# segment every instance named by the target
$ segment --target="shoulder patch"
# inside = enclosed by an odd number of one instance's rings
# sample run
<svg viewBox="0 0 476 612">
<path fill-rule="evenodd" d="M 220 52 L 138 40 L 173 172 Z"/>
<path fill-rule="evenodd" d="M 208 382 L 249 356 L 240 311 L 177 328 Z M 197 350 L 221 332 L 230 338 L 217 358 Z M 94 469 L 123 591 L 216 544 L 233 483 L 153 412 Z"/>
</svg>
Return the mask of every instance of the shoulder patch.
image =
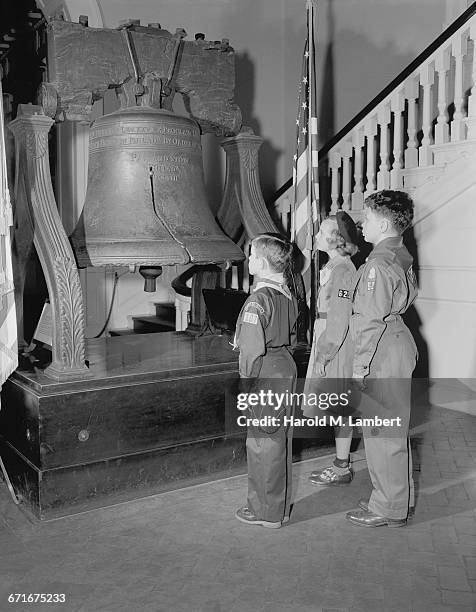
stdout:
<svg viewBox="0 0 476 612">
<path fill-rule="evenodd" d="M 265 311 L 262 305 L 255 301 L 251 301 L 246 304 L 245 310 L 245 314 L 251 310 L 257 310 L 260 314 L 264 314 Z"/>
<path fill-rule="evenodd" d="M 416 276 L 415 274 L 412 266 L 411 265 L 407 272 L 407 276 L 410 283 L 414 286 L 416 286 L 417 283 Z"/>
<path fill-rule="evenodd" d="M 374 267 L 371 267 L 367 276 L 367 291 L 374 291 L 375 287 L 376 279 L 376 271 Z"/>
<path fill-rule="evenodd" d="M 350 299 L 350 294 L 349 290 L 345 289 L 339 289 L 338 292 L 338 297 L 341 298 Z"/>
<path fill-rule="evenodd" d="M 248 323 L 255 325 L 257 325 L 259 319 L 257 314 L 255 313 L 249 312 L 245 312 L 243 316 L 243 322 Z"/>
</svg>

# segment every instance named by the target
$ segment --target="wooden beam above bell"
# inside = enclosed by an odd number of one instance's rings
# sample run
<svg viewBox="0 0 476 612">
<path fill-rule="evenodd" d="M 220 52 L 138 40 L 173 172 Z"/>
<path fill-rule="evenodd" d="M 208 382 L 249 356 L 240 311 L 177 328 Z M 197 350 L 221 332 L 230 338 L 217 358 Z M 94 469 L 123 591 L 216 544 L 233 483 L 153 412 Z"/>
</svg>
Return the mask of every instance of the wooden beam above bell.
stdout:
<svg viewBox="0 0 476 612">
<path fill-rule="evenodd" d="M 48 24 L 48 72 L 50 81 L 58 94 L 58 116 L 70 120 L 89 122 L 93 101 L 102 97 L 108 89 L 121 87 L 127 80 L 136 76 L 124 36 L 128 36 L 134 48 L 142 74 L 153 73 L 160 79 L 169 80 L 170 59 L 178 39 L 184 38 L 185 32 L 180 28 L 174 34 L 153 24 L 149 27 L 142 26 L 131 19 L 119 29 L 93 28 L 70 22 L 55 20 Z M 199 123 L 202 132 L 213 132 L 219 135 L 230 135 L 239 133 L 242 121 L 240 108 L 233 102 L 235 82 L 235 60 L 234 51 L 226 38 L 220 41 L 205 41 L 200 39 L 191 41 L 182 40 L 178 62 L 173 71 L 173 81 L 170 85 L 171 95 L 178 93 L 183 95 L 191 117 Z"/>
</svg>

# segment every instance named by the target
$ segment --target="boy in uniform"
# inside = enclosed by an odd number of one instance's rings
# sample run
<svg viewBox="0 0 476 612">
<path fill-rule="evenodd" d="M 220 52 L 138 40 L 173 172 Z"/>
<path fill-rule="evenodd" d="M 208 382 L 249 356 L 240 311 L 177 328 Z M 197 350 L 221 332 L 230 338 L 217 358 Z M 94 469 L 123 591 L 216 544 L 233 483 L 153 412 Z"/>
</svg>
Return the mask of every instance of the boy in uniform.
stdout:
<svg viewBox="0 0 476 612">
<path fill-rule="evenodd" d="M 238 318 L 234 345 L 240 350 L 239 363 L 240 378 L 249 380 L 243 384 L 251 391 L 256 392 L 262 390 L 284 393 L 293 390 L 296 374 L 296 366 L 289 350 L 294 341 L 298 310 L 297 301 L 289 289 L 293 259 L 293 246 L 287 239 L 275 234 L 262 234 L 252 240 L 248 272 L 258 278 L 253 291 L 245 303 Z M 248 469 L 248 495 L 247 504 L 236 511 L 235 516 L 242 523 L 276 529 L 289 520 L 292 464 L 292 444 L 290 432 L 284 421 L 284 416 L 290 416 L 290 406 L 286 406 L 278 413 L 272 405 L 250 406 L 250 416 L 254 418 L 275 417 L 277 421 L 269 426 L 249 426 L 246 444 Z"/>
<path fill-rule="evenodd" d="M 374 247 L 366 262 L 357 272 L 353 284 L 353 311 L 350 321 L 350 332 L 354 344 L 353 377 L 359 387 L 365 388 L 365 379 L 384 379 L 376 382 L 380 384 L 382 408 L 390 415 L 400 416 L 404 425 L 402 430 L 384 434 L 374 427 L 362 427 L 368 467 L 373 487 L 369 501 L 360 500 L 358 510 L 347 513 L 346 518 L 353 524 L 368 527 L 399 527 L 405 525 L 410 508 L 414 503 L 411 455 L 409 451 L 408 428 L 411 400 L 411 377 L 416 363 L 417 353 L 415 341 L 400 316 L 410 307 L 417 295 L 416 279 L 412 267 L 412 258 L 402 241 L 402 234 L 411 225 L 413 218 L 413 202 L 404 191 L 384 190 L 370 195 L 366 200 L 363 227 L 363 235 Z"/>
</svg>

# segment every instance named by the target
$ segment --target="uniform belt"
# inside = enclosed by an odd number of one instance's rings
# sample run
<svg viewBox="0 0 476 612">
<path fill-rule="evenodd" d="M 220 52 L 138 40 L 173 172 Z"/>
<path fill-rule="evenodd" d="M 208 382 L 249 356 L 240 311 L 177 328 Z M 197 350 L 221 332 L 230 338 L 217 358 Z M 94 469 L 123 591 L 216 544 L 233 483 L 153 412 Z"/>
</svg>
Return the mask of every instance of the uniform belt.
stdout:
<svg viewBox="0 0 476 612">
<path fill-rule="evenodd" d="M 318 313 L 318 318 L 321 319 L 327 319 L 327 312 L 318 312 L 317 315 Z"/>
</svg>

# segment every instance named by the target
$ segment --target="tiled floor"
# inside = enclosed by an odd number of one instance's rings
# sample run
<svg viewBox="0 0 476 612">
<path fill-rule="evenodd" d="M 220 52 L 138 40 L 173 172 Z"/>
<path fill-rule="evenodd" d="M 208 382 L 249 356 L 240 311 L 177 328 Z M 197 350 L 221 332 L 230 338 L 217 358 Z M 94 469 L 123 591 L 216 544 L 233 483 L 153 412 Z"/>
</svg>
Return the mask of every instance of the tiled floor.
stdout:
<svg viewBox="0 0 476 612">
<path fill-rule="evenodd" d="M 246 526 L 234 520 L 234 510 L 246 500 L 246 476 L 241 476 L 168 493 L 46 523 L 33 523 L 13 504 L 3 483 L 0 487 L 0 611 L 19 611 L 116 612 L 129 611 L 160 612 L 298 612 L 337 611 L 388 612 L 427 612 L 476 610 L 476 414 L 474 401 L 457 403 L 448 401 L 448 408 L 434 407 L 423 414 L 412 432 L 418 494 L 415 518 L 403 529 L 365 529 L 348 524 L 343 514 L 355 506 L 358 499 L 369 494 L 370 486 L 363 453 L 359 451 L 354 458 L 356 477 L 350 486 L 332 489 L 315 487 L 306 480 L 310 471 L 327 463 L 323 458 L 295 465 L 295 502 L 291 523 L 278 531 Z M 66 604 L 8 603 L 9 593 L 66 593 Z"/>
</svg>

